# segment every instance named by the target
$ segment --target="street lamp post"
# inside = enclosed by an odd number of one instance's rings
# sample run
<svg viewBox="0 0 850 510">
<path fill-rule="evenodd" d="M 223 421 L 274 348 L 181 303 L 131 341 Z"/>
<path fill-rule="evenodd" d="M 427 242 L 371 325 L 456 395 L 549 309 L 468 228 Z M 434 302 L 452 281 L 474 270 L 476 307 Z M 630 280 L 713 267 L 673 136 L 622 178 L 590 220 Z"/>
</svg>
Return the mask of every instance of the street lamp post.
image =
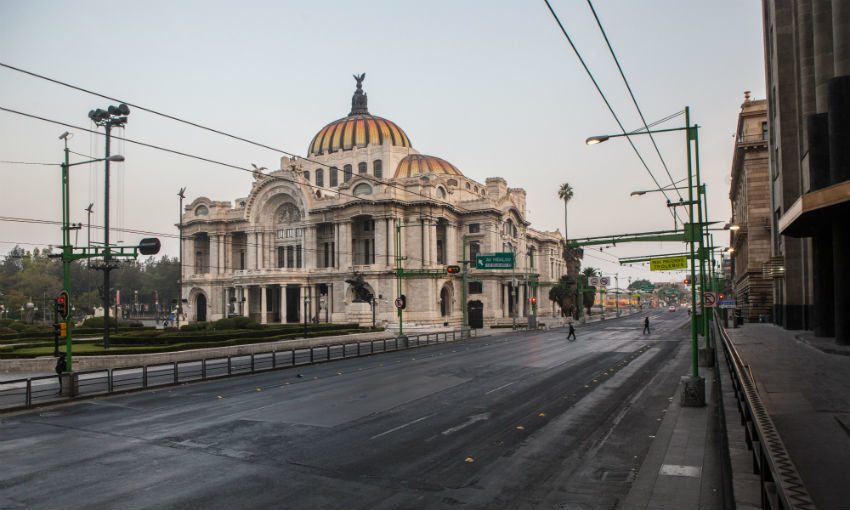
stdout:
<svg viewBox="0 0 850 510">
<path fill-rule="evenodd" d="M 688 202 L 681 201 L 677 204 L 668 203 L 669 207 L 683 205 L 688 205 L 689 224 L 684 236 L 689 245 L 692 303 L 696 305 L 696 269 L 698 254 L 700 259 L 700 276 L 702 280 L 704 272 L 704 231 L 705 225 L 702 218 L 701 189 L 699 174 L 698 133 L 698 125 L 690 125 L 690 112 L 689 107 L 685 107 L 685 127 L 644 131 L 609 135 L 593 136 L 586 139 L 588 145 L 597 144 L 616 137 L 624 137 L 667 132 L 686 131 L 687 180 Z M 681 405 L 686 406 L 696 407 L 705 405 L 705 380 L 699 376 L 699 347 L 697 327 L 696 308 L 691 318 L 692 366 L 691 376 L 682 377 L 683 390 L 681 394 Z M 698 224 L 694 223 L 694 208 L 696 204 L 697 210 Z M 693 175 L 693 164 L 696 160 L 696 176 Z M 694 188 L 698 191 L 694 197 Z M 696 250 L 699 245 L 699 254 Z"/>
<path fill-rule="evenodd" d="M 182 313 L 182 294 L 183 272 L 182 258 L 183 252 L 183 229 L 182 231 L 183 201 L 185 198 L 185 186 L 178 191 L 179 203 L 179 210 L 178 215 L 179 227 L 178 231 L 179 235 L 179 269 L 178 292 L 178 304 L 176 322 L 177 330 L 180 331 L 180 317 Z"/>
</svg>

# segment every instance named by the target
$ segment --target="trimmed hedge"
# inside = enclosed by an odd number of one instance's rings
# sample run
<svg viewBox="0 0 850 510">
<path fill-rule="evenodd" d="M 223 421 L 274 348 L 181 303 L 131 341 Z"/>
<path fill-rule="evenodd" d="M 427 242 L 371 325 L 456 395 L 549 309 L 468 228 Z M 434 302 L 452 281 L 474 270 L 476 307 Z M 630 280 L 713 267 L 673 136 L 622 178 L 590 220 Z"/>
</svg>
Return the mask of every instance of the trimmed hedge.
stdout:
<svg viewBox="0 0 850 510">
<path fill-rule="evenodd" d="M 223 347 L 255 343 L 260 343 L 304 337 L 303 333 L 289 333 L 276 338 L 240 338 L 217 342 L 179 343 L 164 345 L 148 345 L 117 347 L 111 347 L 108 351 L 100 350 L 85 352 L 75 351 L 74 356 L 118 355 L 148 353 L 159 353 L 208 348 Z M 39 356 L 48 356 L 52 354 L 52 347 L 42 347 L 40 352 L 30 353 L 14 352 L 4 352 L 0 347 L 0 358 L 7 359 L 16 359 L 31 358 Z M 347 329 L 333 332 L 340 335 L 377 331 L 382 331 L 382 328 L 359 328 L 353 329 Z M 317 331 L 308 333 L 307 338 L 327 336 Z"/>
<path fill-rule="evenodd" d="M 90 317 L 84 321 L 81 329 L 86 328 L 98 328 L 102 329 L 104 326 L 104 317 Z M 130 321 L 124 320 L 117 323 L 121 326 L 132 328 L 139 328 L 143 327 L 143 323 L 136 321 Z M 114 317 L 110 317 L 109 322 L 110 328 L 114 328 L 116 322 Z"/>
<path fill-rule="evenodd" d="M 293 325 L 278 327 L 273 327 L 257 330 L 235 330 L 223 331 L 207 330 L 180 332 L 173 330 L 159 330 L 155 332 L 145 331 L 117 334 L 110 337 L 112 343 L 116 345 L 165 345 L 183 343 L 197 344 L 202 343 L 224 342 L 233 339 L 251 338 L 260 339 L 279 337 L 291 338 L 292 337 L 303 336 L 303 326 Z M 320 336 L 345 331 L 362 330 L 355 322 L 354 324 L 324 324 L 308 326 L 308 336 Z"/>
</svg>

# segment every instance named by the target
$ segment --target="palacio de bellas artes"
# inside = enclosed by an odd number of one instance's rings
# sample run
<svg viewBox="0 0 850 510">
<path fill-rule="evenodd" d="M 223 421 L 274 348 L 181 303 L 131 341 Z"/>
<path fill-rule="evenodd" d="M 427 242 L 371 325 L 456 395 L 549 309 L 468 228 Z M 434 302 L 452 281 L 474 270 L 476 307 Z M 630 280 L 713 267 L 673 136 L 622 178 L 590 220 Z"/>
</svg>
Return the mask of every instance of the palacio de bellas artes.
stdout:
<svg viewBox="0 0 850 510">
<path fill-rule="evenodd" d="M 248 195 L 229 202 L 197 197 L 184 207 L 181 225 L 183 267 L 182 288 L 186 317 L 191 321 L 209 321 L 231 316 L 244 315 L 260 323 L 351 322 L 398 327 L 397 298 L 404 296 L 403 325 L 461 326 L 466 306 L 472 328 L 522 317 L 558 317 L 560 310 L 548 298 L 549 290 L 568 269 L 562 255 L 563 237 L 559 231 L 545 232 L 532 229 L 526 214 L 526 192 L 495 176 L 476 181 L 442 158 L 418 153 L 405 131 L 391 120 L 370 114 L 363 86 L 364 75 L 357 76 L 349 114 L 320 128 L 309 145 L 306 158 L 282 156 L 278 170 L 256 169 Z M 476 255 L 513 252 L 516 266 L 511 270 L 475 269 Z M 449 274 L 449 266 L 466 268 Z"/>
</svg>

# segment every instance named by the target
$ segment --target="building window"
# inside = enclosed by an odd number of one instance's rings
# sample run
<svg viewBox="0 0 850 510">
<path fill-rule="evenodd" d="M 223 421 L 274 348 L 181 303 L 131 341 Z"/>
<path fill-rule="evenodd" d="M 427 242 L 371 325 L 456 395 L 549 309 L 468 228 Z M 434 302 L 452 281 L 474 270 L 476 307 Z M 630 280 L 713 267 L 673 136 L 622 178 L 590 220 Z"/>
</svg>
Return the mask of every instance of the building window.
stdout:
<svg viewBox="0 0 850 510">
<path fill-rule="evenodd" d="M 374 177 L 378 178 L 382 178 L 383 173 L 382 172 L 382 161 L 380 160 L 375 160 L 373 163 L 373 171 Z"/>
<path fill-rule="evenodd" d="M 240 250 L 240 262 L 239 267 L 240 271 L 245 269 L 245 252 L 244 250 Z"/>
<path fill-rule="evenodd" d="M 303 172 L 304 178 L 309 184 L 310 180 L 310 173 L 309 171 L 305 171 Z"/>
<path fill-rule="evenodd" d="M 762 140 L 767 140 L 768 138 L 768 125 L 767 121 L 763 121 L 761 124 L 762 132 Z"/>
<path fill-rule="evenodd" d="M 343 173 L 344 173 L 343 179 L 345 183 L 346 182 L 350 181 L 352 177 L 352 166 L 350 165 L 346 165 L 345 164 Z"/>
<path fill-rule="evenodd" d="M 330 171 L 330 175 L 329 182 L 330 187 L 334 187 L 338 186 L 338 168 L 335 167 L 331 167 Z"/>
<path fill-rule="evenodd" d="M 438 239 L 436 242 L 437 250 L 437 264 L 444 264 L 446 263 L 445 259 L 444 244 L 443 240 Z"/>
<path fill-rule="evenodd" d="M 324 179 L 323 170 L 321 169 L 317 169 L 315 173 L 316 181 L 316 185 L 320 187 L 324 187 Z"/>
<path fill-rule="evenodd" d="M 370 239 L 363 239 L 364 256 L 364 260 L 365 264 L 374 264 L 374 241 Z"/>
<path fill-rule="evenodd" d="M 479 294 L 483 293 L 483 286 L 482 282 L 469 282 L 468 287 L 468 293 L 471 294 Z"/>
<path fill-rule="evenodd" d="M 471 186 L 469 182 L 468 181 L 465 185 L 465 189 L 468 190 L 472 189 L 471 188 Z"/>
<path fill-rule="evenodd" d="M 302 246 L 300 245 L 296 245 L 295 249 L 296 259 L 296 263 L 295 267 L 300 268 L 302 267 Z"/>
<path fill-rule="evenodd" d="M 469 224 L 469 228 L 468 226 L 469 233 L 480 233 L 480 224 L 478 223 L 472 223 L 474 224 Z"/>
<path fill-rule="evenodd" d="M 356 196 L 368 195 L 372 194 L 372 188 L 369 184 L 365 183 L 359 183 L 354 187 L 353 191 L 353 195 Z"/>
<path fill-rule="evenodd" d="M 207 207 L 203 205 L 200 206 L 195 209 L 195 215 L 198 216 L 204 216 L 208 215 L 208 211 L 209 212 Z"/>
<path fill-rule="evenodd" d="M 367 163 L 365 162 L 361 162 L 359 163 L 358 164 L 358 174 L 362 175 L 367 174 L 368 169 L 367 167 Z"/>
<path fill-rule="evenodd" d="M 285 248 L 283 247 L 278 247 L 277 250 L 277 268 L 281 268 L 285 267 Z"/>
<path fill-rule="evenodd" d="M 469 244 L 469 251 L 470 261 L 474 264 L 477 256 L 479 255 L 481 250 L 481 246 L 479 241 L 474 241 Z"/>
<path fill-rule="evenodd" d="M 443 199 L 444 200 L 446 198 L 447 194 L 444 188 L 440 187 L 437 187 L 437 194 L 439 199 Z"/>
<path fill-rule="evenodd" d="M 287 246 L 286 249 L 286 267 L 294 267 L 294 251 L 293 246 Z"/>
</svg>

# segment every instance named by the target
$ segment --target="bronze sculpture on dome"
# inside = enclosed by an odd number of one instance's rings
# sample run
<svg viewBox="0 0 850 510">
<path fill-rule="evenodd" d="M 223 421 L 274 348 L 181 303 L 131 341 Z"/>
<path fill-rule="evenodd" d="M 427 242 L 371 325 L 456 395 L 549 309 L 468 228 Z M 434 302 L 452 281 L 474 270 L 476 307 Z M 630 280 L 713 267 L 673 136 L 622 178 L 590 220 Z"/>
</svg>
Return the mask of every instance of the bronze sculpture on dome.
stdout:
<svg viewBox="0 0 850 510">
<path fill-rule="evenodd" d="M 355 92 L 352 98 L 352 108 L 349 115 L 364 114 L 368 114 L 367 101 L 367 95 L 363 92 L 362 83 L 365 80 L 366 72 L 359 75 L 353 75 L 353 76 L 357 83 Z"/>
</svg>

